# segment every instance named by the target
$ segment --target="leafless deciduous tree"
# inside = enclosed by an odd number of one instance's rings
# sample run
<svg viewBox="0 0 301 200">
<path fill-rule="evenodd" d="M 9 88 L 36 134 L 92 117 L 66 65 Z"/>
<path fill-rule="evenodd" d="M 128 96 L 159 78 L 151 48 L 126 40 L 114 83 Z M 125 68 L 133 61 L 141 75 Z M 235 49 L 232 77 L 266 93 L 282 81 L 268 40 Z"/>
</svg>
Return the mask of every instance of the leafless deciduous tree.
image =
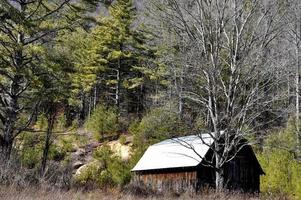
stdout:
<svg viewBox="0 0 301 200">
<path fill-rule="evenodd" d="M 281 32 L 283 11 L 277 1 L 249 0 L 244 1 L 238 0 L 160 0 L 151 5 L 159 13 L 160 25 L 166 28 L 181 40 L 182 58 L 181 64 L 185 67 L 185 87 L 181 89 L 181 97 L 197 103 L 207 110 L 210 127 L 215 143 L 210 147 L 213 151 L 215 159 L 213 163 L 216 173 L 216 189 L 224 188 L 224 178 L 223 165 L 234 157 L 239 150 L 244 146 L 242 138 L 244 138 L 255 119 L 260 116 L 275 99 L 275 96 L 269 96 L 272 92 L 276 81 L 276 77 L 269 58 L 271 52 L 269 47 Z"/>
<path fill-rule="evenodd" d="M 301 20 L 300 16 L 301 12 L 300 7 L 301 6 L 300 1 L 293 0 L 288 2 L 287 6 L 289 11 L 285 17 L 288 25 L 286 31 L 286 38 L 289 44 L 291 44 L 291 48 L 288 49 L 288 53 L 287 59 L 291 61 L 287 67 L 291 70 L 291 76 L 295 77 L 294 85 L 295 93 L 294 91 L 295 103 L 295 117 L 296 137 L 296 141 L 297 145 L 296 150 L 297 154 L 300 153 L 300 58 L 301 26 Z M 287 89 L 290 90 L 290 88 Z"/>
</svg>

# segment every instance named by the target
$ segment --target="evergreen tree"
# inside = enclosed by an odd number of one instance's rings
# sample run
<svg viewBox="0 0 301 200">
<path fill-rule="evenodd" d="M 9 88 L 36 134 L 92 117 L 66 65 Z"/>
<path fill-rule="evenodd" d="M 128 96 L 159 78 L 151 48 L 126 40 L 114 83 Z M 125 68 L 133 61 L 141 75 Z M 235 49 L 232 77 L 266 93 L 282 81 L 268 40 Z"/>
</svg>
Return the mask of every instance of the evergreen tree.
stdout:
<svg viewBox="0 0 301 200">
<path fill-rule="evenodd" d="M 30 126 L 41 101 L 41 97 L 38 91 L 45 89 L 41 83 L 41 79 L 49 75 L 52 69 L 45 65 L 45 55 L 46 51 L 45 47 L 51 47 L 54 36 L 59 32 L 77 22 L 83 7 L 76 3 L 73 4 L 71 0 L 60 0 L 56 1 L 40 0 L 31 0 L 9 1 L 4 0 L 0 4 L 0 64 L 1 68 L 0 73 L 0 129 L 0 149 L 2 158 L 6 160 L 10 158 L 14 140 L 19 134 Z"/>
<path fill-rule="evenodd" d="M 98 25 L 92 30 L 92 34 L 95 41 L 95 52 L 101 59 L 98 63 L 105 67 L 105 73 L 99 75 L 98 79 L 100 84 L 106 87 L 108 95 L 107 98 L 115 100 L 113 102 L 119 111 L 119 113 L 124 112 L 130 112 L 134 109 L 139 112 L 142 106 L 140 102 L 136 103 L 140 97 L 141 99 L 142 91 L 139 95 L 139 90 L 141 91 L 143 80 L 143 75 L 138 69 L 144 65 L 151 54 L 151 51 L 145 43 L 145 35 L 133 28 L 133 23 L 135 19 L 136 11 L 131 0 L 119 0 L 109 8 L 110 16 L 100 19 Z"/>
</svg>

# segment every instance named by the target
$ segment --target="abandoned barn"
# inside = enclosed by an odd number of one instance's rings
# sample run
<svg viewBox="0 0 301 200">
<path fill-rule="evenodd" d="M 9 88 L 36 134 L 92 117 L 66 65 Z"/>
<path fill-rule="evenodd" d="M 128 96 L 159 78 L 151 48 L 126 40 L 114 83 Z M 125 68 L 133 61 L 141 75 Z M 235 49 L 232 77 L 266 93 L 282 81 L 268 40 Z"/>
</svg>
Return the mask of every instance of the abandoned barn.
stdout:
<svg viewBox="0 0 301 200">
<path fill-rule="evenodd" d="M 204 134 L 200 135 L 195 135 L 169 139 L 150 146 L 136 165 L 132 170 L 134 174 L 133 182 L 139 185 L 143 185 L 148 188 L 157 191 L 172 191 L 176 192 L 187 191 L 197 191 L 204 186 L 214 187 L 215 183 L 215 172 L 213 168 L 204 164 L 204 160 L 205 160 L 213 155 L 210 146 L 215 142 L 209 134 Z M 242 148 L 232 160 L 224 165 L 224 169 L 226 186 L 229 189 L 239 190 L 249 192 L 259 192 L 260 176 L 264 173 L 250 145 L 247 145 Z"/>
</svg>

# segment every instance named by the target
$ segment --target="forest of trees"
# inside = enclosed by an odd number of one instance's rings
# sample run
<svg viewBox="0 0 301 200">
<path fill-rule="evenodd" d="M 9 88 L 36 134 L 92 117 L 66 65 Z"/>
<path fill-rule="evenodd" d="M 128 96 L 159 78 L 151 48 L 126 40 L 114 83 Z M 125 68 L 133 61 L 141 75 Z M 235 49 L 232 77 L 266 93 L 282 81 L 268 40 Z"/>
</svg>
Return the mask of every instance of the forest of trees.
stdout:
<svg viewBox="0 0 301 200">
<path fill-rule="evenodd" d="M 280 194 L 293 199 L 301 199 L 301 124 L 300 120 L 301 26 L 301 2 L 296 0 L 89 0 L 0 0 L 0 184 L 37 185 L 44 183 L 70 189 L 74 185 L 78 187 L 124 187 L 130 182 L 131 176 L 130 170 L 148 146 L 164 139 L 178 136 L 205 133 L 214 133 L 215 144 L 212 148 L 215 156 L 214 167 L 216 171 L 216 189 L 223 189 L 224 185 L 222 166 L 233 157 L 243 139 L 247 138 L 254 149 L 266 174 L 261 181 L 261 190 L 267 194 Z M 72 176 L 74 154 L 83 146 L 87 147 L 99 144 L 97 148 L 91 148 L 93 161 L 79 177 Z M 107 143 L 118 139 L 121 145 L 127 144 L 131 137 L 131 158 L 124 160 L 114 154 Z"/>
</svg>

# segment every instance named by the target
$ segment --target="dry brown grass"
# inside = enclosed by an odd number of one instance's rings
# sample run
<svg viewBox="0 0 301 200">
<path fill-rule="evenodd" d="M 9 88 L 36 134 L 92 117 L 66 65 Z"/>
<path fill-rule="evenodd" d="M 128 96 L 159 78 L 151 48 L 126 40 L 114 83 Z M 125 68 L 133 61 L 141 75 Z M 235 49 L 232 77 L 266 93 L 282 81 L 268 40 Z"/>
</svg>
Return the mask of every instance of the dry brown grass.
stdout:
<svg viewBox="0 0 301 200">
<path fill-rule="evenodd" d="M 288 198 L 278 196 L 261 198 L 237 193 L 226 193 L 216 194 L 213 192 L 206 192 L 206 194 L 198 195 L 185 194 L 181 195 L 170 194 L 166 195 L 153 195 L 145 197 L 141 196 L 136 196 L 127 192 L 125 193 L 120 192 L 112 190 L 106 192 L 98 190 L 88 191 L 90 192 L 84 192 L 71 190 L 67 191 L 50 189 L 45 189 L 29 188 L 20 190 L 16 187 L 0 187 L 0 199 L 11 200 L 116 200 L 136 200 L 140 199 L 145 200 L 172 200 L 176 199 L 181 200 L 218 200 L 252 200 L 267 199 L 269 200 L 276 199 L 280 200 Z"/>
<path fill-rule="evenodd" d="M 39 184 L 22 184 L 23 181 L 19 182 L 14 180 L 13 184 L 8 183 L 6 184 L 0 184 L 0 200 L 141 200 L 211 200 L 284 200 L 289 200 L 288 195 L 272 194 L 253 195 L 235 192 L 229 192 L 217 193 L 212 189 L 208 188 L 203 190 L 200 194 L 185 193 L 180 195 L 175 193 L 157 194 L 145 188 L 134 186 L 130 184 L 124 187 L 122 191 L 115 188 L 103 190 L 90 188 L 86 188 L 85 192 L 82 188 L 75 185 L 68 190 L 64 187 L 59 187 L 56 185 L 49 185 L 48 182 L 39 181 Z M 8 185 L 10 186 L 3 186 Z M 64 188 L 66 189 L 59 189 Z"/>
</svg>

